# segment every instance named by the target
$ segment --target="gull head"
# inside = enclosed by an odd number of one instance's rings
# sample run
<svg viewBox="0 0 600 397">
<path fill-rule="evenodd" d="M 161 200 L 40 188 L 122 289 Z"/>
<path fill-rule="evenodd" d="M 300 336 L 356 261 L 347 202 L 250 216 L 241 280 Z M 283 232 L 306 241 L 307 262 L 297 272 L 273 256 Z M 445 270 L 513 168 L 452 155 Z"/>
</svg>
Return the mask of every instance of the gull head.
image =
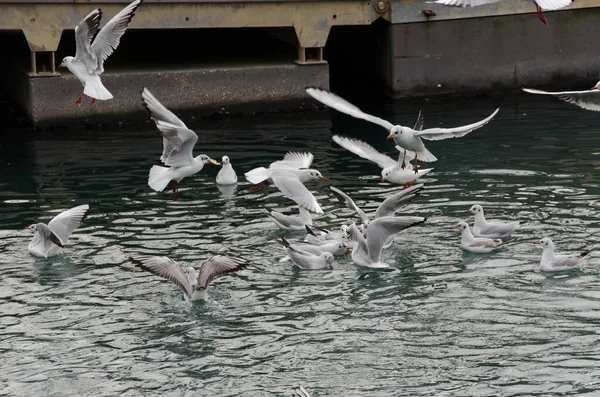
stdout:
<svg viewBox="0 0 600 397">
<path fill-rule="evenodd" d="M 481 205 L 474 204 L 469 210 L 466 210 L 466 212 L 472 214 L 476 215 L 479 214 L 483 214 L 483 209 Z"/>
<path fill-rule="evenodd" d="M 68 56 L 64 58 L 63 59 L 60 65 L 58 66 L 59 68 L 64 67 L 68 67 L 72 62 L 74 58 L 75 57 L 69 56 Z"/>
<path fill-rule="evenodd" d="M 590 89 L 592 90 L 600 90 L 600 80 L 595 86 Z"/>
<path fill-rule="evenodd" d="M 37 230 L 37 224 L 33 224 L 24 228 L 28 230 L 30 230 L 33 234 L 34 232 L 34 235 Z"/>
<path fill-rule="evenodd" d="M 308 176 L 308 180 L 327 180 L 327 178 L 323 177 L 321 173 L 319 171 L 312 169 L 307 169 L 303 172 Z"/>
<path fill-rule="evenodd" d="M 381 173 L 382 178 L 382 182 L 384 182 L 388 179 L 392 172 L 392 167 L 387 167 L 389 168 L 384 168 Z"/>
<path fill-rule="evenodd" d="M 324 253 L 326 264 L 329 265 L 329 268 L 333 268 L 334 257 L 331 253 L 327 252 Z"/>
<path fill-rule="evenodd" d="M 401 126 L 397 125 L 391 128 L 390 133 L 387 138 L 388 139 L 398 137 L 402 135 L 403 133 L 403 127 Z"/>
<path fill-rule="evenodd" d="M 545 249 L 549 247 L 554 247 L 554 245 L 552 241 L 549 237 L 545 237 L 540 240 L 535 242 L 535 244 L 541 245 L 543 249 Z"/>
<path fill-rule="evenodd" d="M 194 158 L 198 161 L 200 161 L 204 164 L 210 163 L 211 164 L 216 165 L 220 165 L 220 163 L 215 160 L 204 154 L 199 155 Z"/>
<path fill-rule="evenodd" d="M 469 229 L 469 227 L 467 223 L 463 221 L 461 221 L 456 225 L 451 228 L 456 229 L 462 233 Z"/>
<path fill-rule="evenodd" d="M 222 159 L 222 164 L 229 164 L 230 162 L 230 160 L 228 156 L 223 156 Z"/>
</svg>

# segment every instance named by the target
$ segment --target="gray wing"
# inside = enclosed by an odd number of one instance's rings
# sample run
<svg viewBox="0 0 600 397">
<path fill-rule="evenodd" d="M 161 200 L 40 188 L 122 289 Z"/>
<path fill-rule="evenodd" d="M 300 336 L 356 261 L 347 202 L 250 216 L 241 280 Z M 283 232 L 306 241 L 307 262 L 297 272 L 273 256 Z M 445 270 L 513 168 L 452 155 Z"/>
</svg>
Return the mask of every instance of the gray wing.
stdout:
<svg viewBox="0 0 600 397">
<path fill-rule="evenodd" d="M 520 226 L 520 222 L 518 221 L 508 223 L 500 222 L 489 222 L 489 220 L 484 228 L 480 228 L 480 234 L 487 235 L 502 235 L 513 232 L 515 230 Z"/>
<path fill-rule="evenodd" d="M 422 130 L 424 125 L 424 121 L 422 113 L 422 112 L 420 109 L 417 119 L 413 128 L 416 131 L 420 131 Z"/>
<path fill-rule="evenodd" d="M 433 3 L 451 6 L 467 7 L 471 7 L 484 5 L 498 2 L 503 0 L 438 0 L 434 1 L 428 1 L 428 3 Z"/>
<path fill-rule="evenodd" d="M 364 225 L 369 222 L 369 218 L 365 212 L 360 209 L 350 197 L 340 190 L 332 186 L 331 185 L 330 189 L 338 200 L 348 208 L 356 212 L 360 218 Z"/>
<path fill-rule="evenodd" d="M 38 231 L 44 240 L 43 243 L 46 247 L 45 252 L 49 251 L 51 247 L 46 245 L 51 242 L 62 248 L 65 246 L 63 242 L 58 235 L 53 232 L 48 226 L 42 223 L 38 223 L 37 226 Z"/>
<path fill-rule="evenodd" d="M 96 71 L 99 75 L 104 71 L 103 66 L 104 61 L 109 57 L 118 46 L 122 35 L 124 34 L 135 13 L 135 12 L 143 0 L 135 0 L 127 6 L 112 18 L 98 33 L 91 46 L 92 51 L 93 51 L 98 62 Z"/>
<path fill-rule="evenodd" d="M 378 164 L 381 169 L 396 166 L 396 161 L 390 157 L 381 153 L 365 142 L 355 139 L 343 137 L 335 134 L 332 138 L 335 142 L 347 150 L 363 158 Z"/>
<path fill-rule="evenodd" d="M 462 137 L 466 135 L 470 132 L 479 128 L 480 128 L 489 122 L 498 113 L 499 109 L 498 107 L 491 115 L 484 119 L 478 122 L 463 126 L 452 128 L 435 128 L 423 130 L 415 133 L 414 135 L 421 138 L 434 141 L 437 140 L 442 140 L 452 138 Z"/>
<path fill-rule="evenodd" d="M 379 125 L 390 131 L 394 126 L 393 124 L 378 117 L 367 114 L 363 112 L 357 107 L 344 99 L 330 92 L 315 88 L 307 88 L 306 92 L 316 100 L 343 113 L 347 114 L 353 117 L 365 120 Z"/>
<path fill-rule="evenodd" d="M 271 178 L 275 186 L 282 192 L 284 196 L 296 202 L 301 207 L 309 211 L 314 212 L 319 214 L 323 212 L 314 196 L 304 185 L 295 174 L 288 172 L 278 172 L 273 174 Z"/>
<path fill-rule="evenodd" d="M 363 250 L 364 252 L 368 254 L 368 250 L 367 241 L 364 237 L 363 235 L 356 226 L 357 225 L 353 224 L 348 228 L 347 232 L 349 240 L 354 242 L 358 244 L 359 248 L 359 250 Z"/>
<path fill-rule="evenodd" d="M 181 289 L 190 300 L 194 292 L 194 290 L 188 279 L 187 275 L 180 265 L 167 257 L 151 256 L 137 256 L 135 257 L 129 257 L 129 261 L 138 267 L 155 275 L 161 277 L 170 281 Z"/>
<path fill-rule="evenodd" d="M 165 165 L 177 167 L 188 165 L 193 162 L 193 149 L 199 137 L 191 130 L 187 128 L 183 122 L 156 99 L 146 87 L 142 92 L 142 101 L 156 124 L 163 137 L 163 153 L 160 159 Z"/>
<path fill-rule="evenodd" d="M 549 92 L 539 90 L 523 88 L 523 91 L 533 94 L 549 95 L 557 97 L 562 100 L 576 105 L 584 109 L 594 111 L 600 111 L 600 90 L 596 89 L 592 90 L 580 91 Z"/>
<path fill-rule="evenodd" d="M 375 214 L 375 218 L 383 217 L 388 216 L 392 216 L 401 209 L 407 206 L 424 188 L 424 184 L 419 184 L 411 187 L 407 189 L 401 190 L 389 197 L 385 199 L 381 205 L 378 208 Z"/>
<path fill-rule="evenodd" d="M 89 205 L 86 204 L 75 207 L 61 213 L 52 219 L 48 224 L 49 229 L 58 236 L 64 244 L 66 244 L 72 232 L 81 225 L 83 221 L 87 218 L 89 211 Z"/>
<path fill-rule="evenodd" d="M 198 288 L 206 289 L 213 280 L 221 276 L 242 270 L 251 264 L 242 258 L 216 255 L 202 262 L 197 279 L 198 284 Z"/>
<path fill-rule="evenodd" d="M 75 29 L 76 52 L 73 62 L 83 62 L 90 73 L 96 70 L 98 66 L 98 59 L 92 48 L 92 41 L 98 32 L 100 21 L 102 17 L 102 11 L 99 9 L 95 9 L 84 18 Z"/>
<path fill-rule="evenodd" d="M 427 218 L 410 216 L 412 217 L 381 217 L 374 220 L 367 226 L 367 243 L 369 255 L 372 262 L 379 262 L 382 249 L 389 237 L 401 231 L 426 221 Z"/>
<path fill-rule="evenodd" d="M 503 244 L 503 242 L 501 239 L 479 238 L 474 238 L 469 244 L 470 247 L 494 248 L 499 246 Z"/>
<path fill-rule="evenodd" d="M 305 169 L 310 167 L 314 158 L 313 154 L 309 152 L 289 152 L 284 156 L 283 160 L 279 160 L 274 162 L 270 164 L 270 168 L 284 168 Z"/>
</svg>

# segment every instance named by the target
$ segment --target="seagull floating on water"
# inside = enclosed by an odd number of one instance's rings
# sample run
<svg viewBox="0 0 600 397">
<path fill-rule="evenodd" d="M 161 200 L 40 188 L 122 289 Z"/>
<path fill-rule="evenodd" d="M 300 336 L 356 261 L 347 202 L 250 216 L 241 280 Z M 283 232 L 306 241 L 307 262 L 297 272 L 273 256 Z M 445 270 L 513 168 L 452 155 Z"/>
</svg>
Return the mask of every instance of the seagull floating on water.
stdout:
<svg viewBox="0 0 600 397">
<path fill-rule="evenodd" d="M 509 236 L 520 227 L 520 221 L 506 222 L 492 221 L 488 221 L 485 219 L 483 207 L 477 204 L 472 206 L 469 210 L 466 210 L 467 213 L 474 214 L 475 216 L 474 224 L 472 233 L 475 237 L 496 238 L 501 238 Z"/>
<path fill-rule="evenodd" d="M 87 217 L 89 212 L 89 205 L 85 204 L 70 209 L 61 213 L 53 218 L 48 224 L 40 223 L 33 224 L 25 228 L 33 232 L 34 236 L 28 247 L 28 251 L 31 255 L 46 258 L 60 254 L 73 231 L 82 224 Z"/>
<path fill-rule="evenodd" d="M 265 208 L 267 212 L 267 216 L 275 223 L 278 228 L 285 230 L 305 230 L 305 225 L 312 225 L 312 217 L 310 212 L 303 207 L 299 207 L 299 216 L 291 215 L 286 215 L 280 212 L 272 210 Z"/>
<path fill-rule="evenodd" d="M 278 242 L 283 245 L 290 259 L 301 268 L 309 270 L 326 269 L 326 268 L 333 269 L 334 255 L 329 252 L 322 252 L 317 255 L 314 251 L 312 252 L 303 249 L 292 245 L 284 238 L 281 238 Z"/>
<path fill-rule="evenodd" d="M 155 275 L 169 280 L 183 291 L 185 300 L 195 301 L 207 298 L 207 290 L 212 281 L 221 276 L 239 271 L 249 266 L 249 262 L 241 258 L 216 255 L 202 262 L 198 271 L 193 267 L 188 267 L 184 270 L 181 265 L 167 257 L 153 256 L 143 256 L 129 257 L 129 261 L 138 267 Z"/>
<path fill-rule="evenodd" d="M 555 254 L 555 247 L 553 241 L 548 237 L 546 237 L 541 240 L 534 243 L 543 246 L 542 257 L 540 263 L 540 270 L 546 272 L 570 270 L 576 268 L 578 268 L 581 263 L 591 252 L 591 250 L 579 254 L 567 255 L 563 255 Z"/>
<path fill-rule="evenodd" d="M 507 240 L 478 237 L 473 236 L 469 226 L 466 222 L 460 222 L 452 228 L 460 230 L 461 235 L 461 248 L 474 253 L 488 253 L 494 250 L 503 247 L 507 243 L 515 239 L 511 239 Z"/>
<path fill-rule="evenodd" d="M 215 165 L 221 164 L 204 154 L 193 157 L 193 149 L 198 139 L 196 133 L 188 128 L 180 119 L 157 100 L 148 89 L 144 88 L 142 92 L 142 100 L 163 137 L 163 151 L 160 160 L 169 167 L 153 166 L 149 172 L 148 184 L 154 191 L 163 191 L 172 179 L 174 183 L 173 191 L 176 199 L 178 196 L 178 185 L 181 180 L 197 173 L 208 163 Z"/>
<path fill-rule="evenodd" d="M 316 245 L 320 245 L 334 241 L 346 242 L 348 237 L 347 231 L 349 226 L 343 224 L 340 228 L 340 232 L 333 231 L 306 224 L 305 228 L 308 233 L 306 240 L 309 244 Z"/>
<path fill-rule="evenodd" d="M 59 67 L 66 67 L 77 77 L 84 87 L 82 94 L 78 97 L 75 103 L 80 104 L 84 94 L 92 98 L 92 104 L 97 100 L 108 100 L 113 98 L 112 94 L 104 87 L 99 76 L 104 72 L 104 62 L 119 45 L 121 37 L 125 32 L 137 9 L 143 0 L 135 0 L 117 14 L 99 30 L 102 13 L 101 9 L 95 9 L 84 18 L 75 29 L 76 49 L 75 57 L 68 56 L 63 59 Z"/>
<path fill-rule="evenodd" d="M 228 156 L 222 156 L 222 168 L 218 173 L 216 179 L 216 183 L 220 185 L 232 185 L 237 183 L 237 176 Z"/>
<path fill-rule="evenodd" d="M 536 7 L 538 17 L 543 23 L 547 25 L 547 20 L 542 10 L 557 10 L 566 7 L 571 4 L 574 0 L 526 0 L 533 2 Z M 435 1 L 429 1 L 429 3 L 434 3 L 452 6 L 459 6 L 464 7 L 485 5 L 498 2 L 503 0 L 439 0 Z"/>
<path fill-rule="evenodd" d="M 406 153 L 406 150 L 415 152 L 415 162 L 414 171 L 418 172 L 418 160 L 429 162 L 437 161 L 437 159 L 424 145 L 421 139 L 432 140 L 432 141 L 453 138 L 462 137 L 488 123 L 498 112 L 499 108 L 495 110 L 492 114 L 485 119 L 475 123 L 463 126 L 451 128 L 434 128 L 422 130 L 416 130 L 411 128 L 393 124 L 378 117 L 367 114 L 363 112 L 357 107 L 346 100 L 330 92 L 315 88 L 307 88 L 306 92 L 311 96 L 322 103 L 350 116 L 368 121 L 384 127 L 389 132 L 388 139 L 393 138 L 396 144 L 403 148 Z M 422 115 L 420 114 L 420 122 L 418 119 L 416 125 L 422 127 Z M 403 161 L 400 168 L 405 168 L 405 161 Z"/>
<path fill-rule="evenodd" d="M 554 96 L 562 100 L 576 105 L 584 109 L 594 111 L 600 111 L 600 80 L 596 85 L 589 90 L 575 91 L 549 92 L 535 89 L 523 88 L 523 91 L 533 94 L 549 95 Z"/>
</svg>

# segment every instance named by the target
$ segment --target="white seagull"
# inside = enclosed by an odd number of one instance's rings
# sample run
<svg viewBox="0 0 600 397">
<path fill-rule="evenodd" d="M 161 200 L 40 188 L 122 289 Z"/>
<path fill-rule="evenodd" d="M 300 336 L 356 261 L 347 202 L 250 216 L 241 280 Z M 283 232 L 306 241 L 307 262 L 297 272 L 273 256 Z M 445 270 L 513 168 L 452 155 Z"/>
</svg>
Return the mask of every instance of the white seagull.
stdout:
<svg viewBox="0 0 600 397">
<path fill-rule="evenodd" d="M 119 45 L 121 37 L 125 32 L 137 9 L 143 0 L 135 0 L 117 14 L 99 30 L 99 26 L 103 11 L 99 9 L 92 10 L 75 28 L 76 50 L 75 57 L 68 56 L 63 59 L 59 67 L 66 67 L 77 77 L 84 87 L 82 94 L 76 99 L 75 104 L 81 103 L 83 94 L 92 98 L 92 104 L 97 100 L 108 100 L 113 98 L 112 94 L 104 87 L 99 76 L 104 72 L 104 62 Z"/>
<path fill-rule="evenodd" d="M 272 163 L 269 168 L 259 167 L 245 173 L 245 177 L 251 183 L 259 185 L 250 189 L 256 190 L 270 179 L 281 192 L 284 196 L 296 202 L 298 206 L 315 213 L 319 214 L 324 213 L 312 193 L 304 186 L 304 183 L 311 180 L 327 180 L 319 171 L 309 168 L 314 156 L 310 153 L 288 152 L 283 159 Z"/>
<path fill-rule="evenodd" d="M 291 260 L 301 268 L 309 270 L 324 269 L 328 268 L 333 269 L 334 256 L 329 252 L 322 252 L 318 255 L 314 253 L 294 247 L 286 240 L 283 237 L 279 242 L 284 246 L 287 253 Z"/>
<path fill-rule="evenodd" d="M 547 25 L 547 20 L 542 10 L 557 10 L 566 7 L 571 4 L 573 0 L 527 0 L 533 2 L 536 7 L 538 17 L 543 23 Z M 458 6 L 465 7 L 485 5 L 498 2 L 503 0 L 439 0 L 435 1 L 429 1 L 429 3 L 434 3 L 452 6 Z"/>
<path fill-rule="evenodd" d="M 499 108 L 494 111 L 490 116 L 485 119 L 475 123 L 463 126 L 452 128 L 434 128 L 422 130 L 416 130 L 411 128 L 393 124 L 378 117 L 367 114 L 363 112 L 357 107 L 344 99 L 330 92 L 314 88 L 307 88 L 306 92 L 311 96 L 322 103 L 350 116 L 368 121 L 379 125 L 385 128 L 389 132 L 388 139 L 393 138 L 396 144 L 406 150 L 415 152 L 415 172 L 418 171 L 418 160 L 429 162 L 437 161 L 437 158 L 425 148 L 421 138 L 428 140 L 441 140 L 452 138 L 462 137 L 466 135 L 470 132 L 483 126 L 489 122 L 498 112 Z M 401 165 L 404 169 L 405 161 L 404 160 Z"/>
<path fill-rule="evenodd" d="M 589 255 L 591 251 L 583 252 L 579 254 L 567 255 L 558 255 L 554 252 L 555 247 L 553 242 L 550 238 L 546 237 L 541 240 L 534 243 L 539 244 L 543 247 L 542 257 L 540 263 L 540 270 L 545 272 L 562 271 L 577 268 L 585 258 Z"/>
<path fill-rule="evenodd" d="M 512 239 L 506 240 L 478 237 L 474 237 L 467 222 L 460 222 L 452 228 L 460 230 L 461 235 L 461 248 L 474 253 L 488 253 L 503 246 L 507 243 L 514 240 Z"/>
<path fill-rule="evenodd" d="M 275 223 L 277 227 L 283 230 L 305 230 L 305 225 L 312 225 L 312 217 L 310 212 L 303 207 L 299 207 L 299 216 L 291 215 L 286 215 L 280 212 L 272 210 L 265 208 L 267 212 L 267 216 Z"/>
<path fill-rule="evenodd" d="M 33 224 L 25 228 L 34 233 L 33 238 L 28 247 L 28 252 L 34 256 L 47 258 L 62 253 L 62 249 L 66 244 L 72 232 L 81 225 L 86 218 L 89 212 L 89 205 L 86 204 L 75 207 L 61 213 L 52 219 L 48 224 L 40 223 Z"/>
<path fill-rule="evenodd" d="M 215 165 L 221 164 L 204 154 L 193 157 L 193 149 L 198 139 L 196 133 L 188 128 L 179 118 L 160 103 L 150 92 L 146 87 L 142 92 L 142 100 L 163 137 L 163 151 L 160 160 L 169 167 L 153 166 L 149 172 L 148 184 L 154 191 L 163 191 L 172 179 L 174 183 L 173 191 L 176 199 L 178 196 L 178 185 L 181 180 L 197 173 L 208 163 Z"/>
<path fill-rule="evenodd" d="M 425 169 L 420 169 L 413 172 L 413 166 L 409 163 L 414 157 L 410 152 L 404 158 L 402 154 L 403 149 L 399 146 L 395 146 L 400 153 L 397 161 L 386 155 L 381 153 L 365 142 L 355 139 L 342 137 L 335 134 L 332 138 L 335 142 L 349 151 L 363 158 L 373 162 L 382 168 L 381 177 L 382 175 L 382 182 L 388 181 L 389 182 L 400 184 L 407 188 L 421 177 L 434 170 L 433 168 Z M 402 168 L 401 163 L 406 158 L 405 168 Z"/>
<path fill-rule="evenodd" d="M 476 237 L 495 238 L 501 238 L 509 236 L 520 227 L 520 221 L 506 222 L 492 221 L 488 221 L 485 219 L 483 206 L 475 204 L 468 210 L 465 212 L 476 215 L 475 217 L 472 234 Z"/>
<path fill-rule="evenodd" d="M 216 179 L 216 183 L 220 185 L 232 185 L 237 183 L 237 176 L 235 171 L 232 166 L 232 165 L 228 156 L 222 156 L 222 168 L 218 173 Z"/>
<path fill-rule="evenodd" d="M 305 251 L 313 254 L 319 256 L 321 253 L 328 252 L 335 256 L 344 255 L 348 250 L 349 246 L 345 243 L 341 241 L 330 240 L 323 242 L 319 245 L 315 245 L 308 243 L 292 242 L 282 237 L 282 240 L 284 240 L 290 245 L 294 248 L 299 251 Z M 281 241 L 280 243 L 285 246 L 287 245 Z"/>
<path fill-rule="evenodd" d="M 353 223 L 348 230 L 350 239 L 353 243 L 352 250 L 352 257 L 353 261 L 356 265 L 374 268 L 385 268 L 390 266 L 380 261 L 381 253 L 388 238 L 403 230 L 422 223 L 426 221 L 426 218 L 420 217 L 397 217 L 387 216 L 378 218 L 369 223 L 369 231 L 366 238 L 363 235 Z"/>
<path fill-rule="evenodd" d="M 224 275 L 239 271 L 249 266 L 248 262 L 241 258 L 216 255 L 208 259 L 201 262 L 198 272 L 194 267 L 188 267 L 184 270 L 181 265 L 167 257 L 153 256 L 143 256 L 129 257 L 129 261 L 138 267 L 160 277 L 167 279 L 177 286 L 183 291 L 185 300 L 194 301 L 207 298 L 207 289 L 214 279 Z"/>
<path fill-rule="evenodd" d="M 562 100 L 576 105 L 584 109 L 594 111 L 600 111 L 600 80 L 596 85 L 589 90 L 575 91 L 549 92 L 535 89 L 523 88 L 523 91 L 533 94 L 549 95 L 554 96 Z"/>
<path fill-rule="evenodd" d="M 308 233 L 306 240 L 309 244 L 316 245 L 321 245 L 333 241 L 337 241 L 346 242 L 348 237 L 347 231 L 348 229 L 348 225 L 342 225 L 339 232 L 324 229 L 310 225 L 305 225 L 305 228 Z"/>
</svg>

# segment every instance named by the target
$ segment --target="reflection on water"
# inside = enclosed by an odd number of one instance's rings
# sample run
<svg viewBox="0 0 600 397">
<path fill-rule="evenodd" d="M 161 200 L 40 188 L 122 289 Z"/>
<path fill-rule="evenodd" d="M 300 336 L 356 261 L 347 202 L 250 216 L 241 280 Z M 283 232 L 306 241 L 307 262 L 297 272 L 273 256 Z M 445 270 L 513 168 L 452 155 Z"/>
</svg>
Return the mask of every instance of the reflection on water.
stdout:
<svg viewBox="0 0 600 397">
<path fill-rule="evenodd" d="M 296 209 L 273 187 L 250 193 L 242 172 L 277 160 L 288 150 L 309 150 L 316 156 L 313 166 L 330 179 L 310 185 L 325 212 L 314 224 L 333 227 L 354 218 L 327 190 L 331 184 L 344 190 L 369 212 L 400 186 L 380 183 L 378 167 L 343 150 L 331 141 L 331 132 L 357 137 L 392 155 L 393 149 L 382 128 L 337 114 L 324 113 L 234 120 L 228 123 L 185 120 L 200 136 L 195 153 L 218 158 L 228 154 L 240 178 L 237 186 L 216 187 L 218 167 L 206 166 L 200 174 L 182 181 L 179 201 L 173 201 L 171 192 L 155 193 L 146 186 L 148 171 L 161 154 L 161 139 L 151 123 L 140 129 L 115 129 L 44 133 L 35 137 L 19 131 L 0 145 L 2 173 L 0 180 L 0 353 L 0 395 L 153 395 L 288 396 L 301 384 L 315 396 L 592 395 L 599 385 L 597 326 L 600 295 L 598 261 L 593 254 L 581 271 L 548 276 L 538 271 L 541 252 L 532 242 L 545 235 L 552 236 L 561 252 L 589 248 L 599 241 L 600 116 L 543 97 L 462 99 L 424 106 L 426 127 L 461 125 L 485 118 L 500 102 L 502 110 L 491 124 L 461 139 L 426 143 L 439 160 L 425 179 L 426 190 L 405 212 L 428 217 L 428 222 L 400 235 L 382 257 L 393 269 L 379 272 L 356 268 L 348 257 L 337 259 L 332 271 L 300 271 L 290 266 L 275 238 L 302 234 L 278 231 L 264 214 L 264 207 L 291 212 Z M 165 255 L 189 265 L 209 255 L 225 253 L 250 258 L 254 265 L 236 276 L 222 278 L 213 285 L 208 302 L 185 303 L 176 287 L 130 266 L 125 258 L 134 253 Z M 451 228 L 473 203 L 483 204 L 489 217 L 526 220 L 515 244 L 488 256 L 460 251 L 459 238 Z M 92 214 L 73 235 L 64 255 L 48 260 L 32 258 L 26 251 L 30 236 L 22 228 L 38 220 L 48 221 L 56 211 L 89 202 Z M 374 109 L 365 104 L 365 109 L 399 123 L 411 124 L 419 108 L 406 104 Z"/>
</svg>

